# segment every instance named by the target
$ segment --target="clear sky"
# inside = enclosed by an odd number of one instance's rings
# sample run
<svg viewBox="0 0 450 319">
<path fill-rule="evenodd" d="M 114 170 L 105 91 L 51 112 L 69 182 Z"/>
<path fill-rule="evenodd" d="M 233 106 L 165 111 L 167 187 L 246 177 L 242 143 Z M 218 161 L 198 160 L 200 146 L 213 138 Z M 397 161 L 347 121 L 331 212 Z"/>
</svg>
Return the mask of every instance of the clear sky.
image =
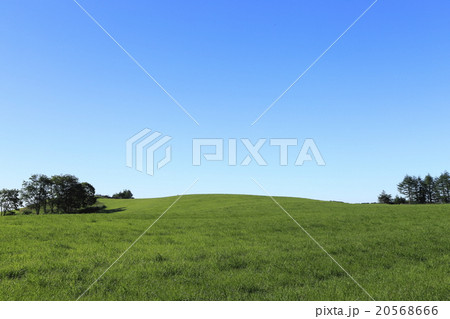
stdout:
<svg viewBox="0 0 450 319">
<path fill-rule="evenodd" d="M 396 185 L 406 173 L 414 175 L 437 174 L 450 169 L 450 58 L 450 1 L 379 0 L 254 127 L 250 125 L 373 1 L 357 0 L 281 1 L 107 1 L 79 0 L 80 4 L 196 118 L 198 126 L 71 0 L 0 1 L 0 187 L 20 187 L 22 181 L 34 173 L 56 174 L 71 173 L 95 185 L 98 193 L 107 194 L 129 187 L 137 197 L 156 197 L 180 194 L 198 177 L 198 182 L 188 193 L 227 193 L 264 194 L 250 178 L 256 179 L 273 195 L 291 196 L 353 202 L 375 201 L 382 189 L 396 194 Z M 290 166 L 277 166 L 277 153 L 267 145 L 263 150 L 270 164 L 264 167 L 254 165 L 229 167 L 225 162 L 209 162 L 197 167 L 192 166 L 192 138 L 248 138 L 254 142 L 260 138 L 313 138 L 322 153 L 326 167 L 308 163 L 300 167 L 292 165 L 299 148 L 290 153 Z M 125 141 L 145 127 L 172 136 L 173 161 L 151 176 L 125 166 Z M 238 152 L 239 162 L 246 156 L 246 152 Z"/>
</svg>

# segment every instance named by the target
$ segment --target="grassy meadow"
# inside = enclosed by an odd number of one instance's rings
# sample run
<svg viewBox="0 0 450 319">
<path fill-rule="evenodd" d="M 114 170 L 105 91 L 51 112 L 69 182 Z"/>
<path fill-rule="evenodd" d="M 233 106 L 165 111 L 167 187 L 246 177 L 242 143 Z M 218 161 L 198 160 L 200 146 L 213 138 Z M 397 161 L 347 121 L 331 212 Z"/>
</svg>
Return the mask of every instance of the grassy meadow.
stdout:
<svg viewBox="0 0 450 319">
<path fill-rule="evenodd" d="M 181 198 L 80 300 L 370 300 L 367 295 L 268 197 L 236 195 L 189 195 Z M 450 205 L 402 205 L 350 204 L 293 198 L 276 198 L 282 206 L 377 300 L 448 300 L 450 296 Z M 176 199 L 169 198 L 125 200 L 101 199 L 107 207 L 103 213 L 90 214 L 5 216 L 0 218 L 0 300 L 76 300 L 95 279 Z"/>
</svg>

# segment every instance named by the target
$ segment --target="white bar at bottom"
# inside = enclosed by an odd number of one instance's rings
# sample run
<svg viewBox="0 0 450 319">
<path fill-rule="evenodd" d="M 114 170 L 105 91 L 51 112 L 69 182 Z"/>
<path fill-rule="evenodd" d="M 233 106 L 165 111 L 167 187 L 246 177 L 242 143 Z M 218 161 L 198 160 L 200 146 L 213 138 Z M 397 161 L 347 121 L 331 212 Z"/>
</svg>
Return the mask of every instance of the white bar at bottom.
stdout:
<svg viewBox="0 0 450 319">
<path fill-rule="evenodd" d="M 437 318 L 450 318 L 449 301 L 418 302 L 414 301 L 408 302 L 401 301 L 379 302 L 362 301 L 346 302 L 311 301 L 293 302 L 209 302 L 202 301 L 194 302 L 145 302 L 0 302 L 0 318 L 31 318 L 35 319 L 86 318 L 128 319 L 133 318 L 189 318 L 202 319 L 271 318 L 295 319 L 306 318 Z"/>
</svg>

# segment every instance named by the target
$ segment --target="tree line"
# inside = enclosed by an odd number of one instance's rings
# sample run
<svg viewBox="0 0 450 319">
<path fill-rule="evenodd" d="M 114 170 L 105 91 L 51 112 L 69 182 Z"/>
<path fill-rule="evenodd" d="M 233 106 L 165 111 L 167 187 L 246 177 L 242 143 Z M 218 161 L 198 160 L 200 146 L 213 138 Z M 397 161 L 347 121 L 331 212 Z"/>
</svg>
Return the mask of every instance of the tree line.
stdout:
<svg viewBox="0 0 450 319">
<path fill-rule="evenodd" d="M 429 174 L 423 178 L 419 177 L 406 175 L 402 181 L 397 186 L 398 192 L 405 197 L 397 196 L 394 199 L 391 194 L 387 194 L 384 190 L 378 197 L 379 203 L 390 204 L 406 204 L 404 203 L 414 204 L 450 203 L 450 175 L 447 171 L 437 177 L 433 177 Z"/>
<path fill-rule="evenodd" d="M 132 192 L 129 190 L 126 189 L 122 191 L 115 194 L 113 194 L 112 198 L 115 199 L 134 199 Z"/>
<path fill-rule="evenodd" d="M 9 212 L 20 209 L 24 205 L 30 210 L 34 210 L 37 215 L 41 213 L 72 213 L 95 204 L 97 199 L 95 195 L 95 188 L 90 184 L 86 182 L 79 182 L 78 178 L 72 175 L 57 175 L 48 177 L 42 174 L 34 174 L 27 180 L 23 182 L 22 189 L 4 189 L 0 190 L 0 211 L 2 216 Z"/>
<path fill-rule="evenodd" d="M 123 191 L 116 193 L 115 192 L 112 196 L 106 195 L 96 195 L 101 198 L 116 199 L 134 199 L 134 197 L 131 191 L 127 189 L 124 189 Z"/>
</svg>

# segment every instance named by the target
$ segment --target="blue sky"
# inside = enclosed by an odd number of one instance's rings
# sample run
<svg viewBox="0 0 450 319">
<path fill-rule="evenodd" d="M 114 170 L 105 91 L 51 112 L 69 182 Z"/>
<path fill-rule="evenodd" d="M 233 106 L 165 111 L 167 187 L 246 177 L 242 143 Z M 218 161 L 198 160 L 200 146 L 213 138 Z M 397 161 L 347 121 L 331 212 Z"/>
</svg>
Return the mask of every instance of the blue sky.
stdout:
<svg viewBox="0 0 450 319">
<path fill-rule="evenodd" d="M 56 174 L 70 173 L 92 183 L 99 193 L 109 194 L 129 187 L 137 197 L 156 197 L 180 194 L 198 177 L 199 181 L 189 193 L 227 193 L 264 194 L 249 178 L 257 179 L 271 194 L 353 202 L 375 201 L 382 189 L 395 194 L 397 184 L 405 174 L 434 175 L 450 169 L 449 124 L 450 24 L 448 20 L 450 5 L 449 1 L 378 1 L 366 15 L 254 126 L 250 125 L 373 1 L 103 1 L 79 0 L 80 4 L 168 90 L 199 121 L 200 127 L 188 118 L 73 1 L 45 1 L 0 1 L 0 148 L 0 187 L 20 187 L 22 181 L 34 173 Z M 248 138 L 255 142 L 258 138 L 313 138 L 328 165 L 321 167 L 309 162 L 300 167 L 292 165 L 299 148 L 290 153 L 290 165 L 281 168 L 277 163 L 278 154 L 268 146 L 262 151 L 270 163 L 266 168 L 255 165 L 228 167 L 225 162 L 210 162 L 198 167 L 192 167 L 192 138 Z M 173 162 L 150 176 L 125 166 L 125 141 L 144 127 L 172 136 Z M 247 154 L 241 152 L 237 155 L 241 161 Z"/>
</svg>

